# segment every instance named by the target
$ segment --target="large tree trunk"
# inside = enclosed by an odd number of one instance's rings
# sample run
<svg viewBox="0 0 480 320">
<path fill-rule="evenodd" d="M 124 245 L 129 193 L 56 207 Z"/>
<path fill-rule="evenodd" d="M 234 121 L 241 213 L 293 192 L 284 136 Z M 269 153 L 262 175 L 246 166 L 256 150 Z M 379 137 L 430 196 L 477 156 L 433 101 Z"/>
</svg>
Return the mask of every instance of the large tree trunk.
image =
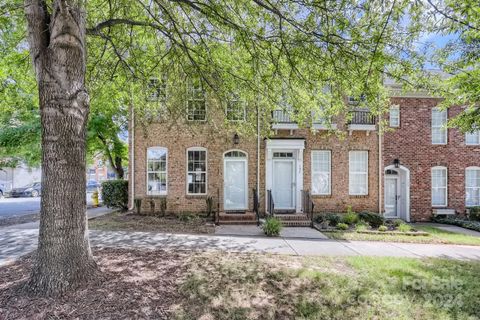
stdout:
<svg viewBox="0 0 480 320">
<path fill-rule="evenodd" d="M 90 249 L 86 216 L 86 149 L 86 125 L 89 109 L 89 99 L 85 86 L 86 59 L 85 34 L 85 14 L 82 0 L 57 0 L 48 8 L 43 0 L 25 0 L 25 9 L 28 25 L 29 43 L 38 84 L 42 131 L 42 190 L 39 241 L 36 261 L 27 286 L 30 291 L 38 294 L 55 295 L 77 286 L 92 278 L 96 273 L 97 267 Z"/>
</svg>

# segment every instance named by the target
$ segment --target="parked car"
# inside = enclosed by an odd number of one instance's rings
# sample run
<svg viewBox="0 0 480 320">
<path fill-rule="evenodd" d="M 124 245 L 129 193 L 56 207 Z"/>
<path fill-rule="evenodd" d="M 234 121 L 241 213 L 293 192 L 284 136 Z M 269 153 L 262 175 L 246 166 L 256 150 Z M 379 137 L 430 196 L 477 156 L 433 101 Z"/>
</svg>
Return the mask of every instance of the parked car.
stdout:
<svg viewBox="0 0 480 320">
<path fill-rule="evenodd" d="M 100 185 L 97 181 L 93 180 L 89 180 L 86 185 L 86 188 L 87 192 L 92 192 L 97 191 L 100 186 Z"/>
<path fill-rule="evenodd" d="M 10 193 L 8 195 L 11 197 L 37 197 L 41 195 L 41 184 L 40 182 L 37 182 L 30 184 L 20 188 L 16 188 L 12 189 Z"/>
</svg>

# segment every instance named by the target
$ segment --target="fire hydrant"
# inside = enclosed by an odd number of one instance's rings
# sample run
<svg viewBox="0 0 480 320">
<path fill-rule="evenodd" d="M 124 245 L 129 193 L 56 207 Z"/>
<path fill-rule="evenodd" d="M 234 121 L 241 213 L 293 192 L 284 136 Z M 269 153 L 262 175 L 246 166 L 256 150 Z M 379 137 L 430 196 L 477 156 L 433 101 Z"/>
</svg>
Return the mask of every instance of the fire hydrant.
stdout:
<svg viewBox="0 0 480 320">
<path fill-rule="evenodd" d="M 94 191 L 91 197 L 93 201 L 93 205 L 94 207 L 98 207 L 99 203 L 99 195 L 98 191 Z"/>
</svg>

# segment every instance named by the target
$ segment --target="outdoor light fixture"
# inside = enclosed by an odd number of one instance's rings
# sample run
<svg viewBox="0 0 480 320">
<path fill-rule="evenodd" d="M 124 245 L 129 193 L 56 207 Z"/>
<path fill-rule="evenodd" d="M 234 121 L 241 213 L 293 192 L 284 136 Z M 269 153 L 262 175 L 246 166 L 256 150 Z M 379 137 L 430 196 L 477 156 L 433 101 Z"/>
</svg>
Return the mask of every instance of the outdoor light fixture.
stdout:
<svg viewBox="0 0 480 320">
<path fill-rule="evenodd" d="M 395 168 L 399 168 L 400 163 L 399 159 L 394 159 L 393 163 L 394 163 Z"/>
<path fill-rule="evenodd" d="M 236 132 L 233 137 L 233 141 L 234 145 L 238 145 L 239 144 L 239 140 L 240 140 L 239 136 Z"/>
</svg>

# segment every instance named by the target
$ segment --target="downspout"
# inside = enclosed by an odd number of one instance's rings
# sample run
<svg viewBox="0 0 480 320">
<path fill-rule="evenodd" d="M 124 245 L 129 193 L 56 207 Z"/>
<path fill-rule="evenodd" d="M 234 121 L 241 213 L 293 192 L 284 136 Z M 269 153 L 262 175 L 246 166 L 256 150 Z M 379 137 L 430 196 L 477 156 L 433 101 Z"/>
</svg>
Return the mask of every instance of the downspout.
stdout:
<svg viewBox="0 0 480 320">
<path fill-rule="evenodd" d="M 133 105 L 131 105 L 131 142 L 130 155 L 131 161 L 130 159 L 131 167 L 131 172 L 129 172 L 130 177 L 129 177 L 131 184 L 131 206 L 129 210 L 134 210 L 135 208 L 135 146 L 135 118 Z"/>
<path fill-rule="evenodd" d="M 257 124 L 257 168 L 256 187 L 258 199 L 257 199 L 260 204 L 260 179 L 260 130 L 260 119 L 258 103 L 258 98 L 257 100 L 256 106 Z"/>
<path fill-rule="evenodd" d="M 378 117 L 378 149 L 378 202 L 378 211 L 379 215 L 383 216 L 382 211 L 382 184 L 383 178 L 382 180 L 383 172 L 383 160 L 382 145 L 383 147 L 382 140 L 382 133 L 381 126 L 382 120 L 381 113 Z"/>
</svg>

